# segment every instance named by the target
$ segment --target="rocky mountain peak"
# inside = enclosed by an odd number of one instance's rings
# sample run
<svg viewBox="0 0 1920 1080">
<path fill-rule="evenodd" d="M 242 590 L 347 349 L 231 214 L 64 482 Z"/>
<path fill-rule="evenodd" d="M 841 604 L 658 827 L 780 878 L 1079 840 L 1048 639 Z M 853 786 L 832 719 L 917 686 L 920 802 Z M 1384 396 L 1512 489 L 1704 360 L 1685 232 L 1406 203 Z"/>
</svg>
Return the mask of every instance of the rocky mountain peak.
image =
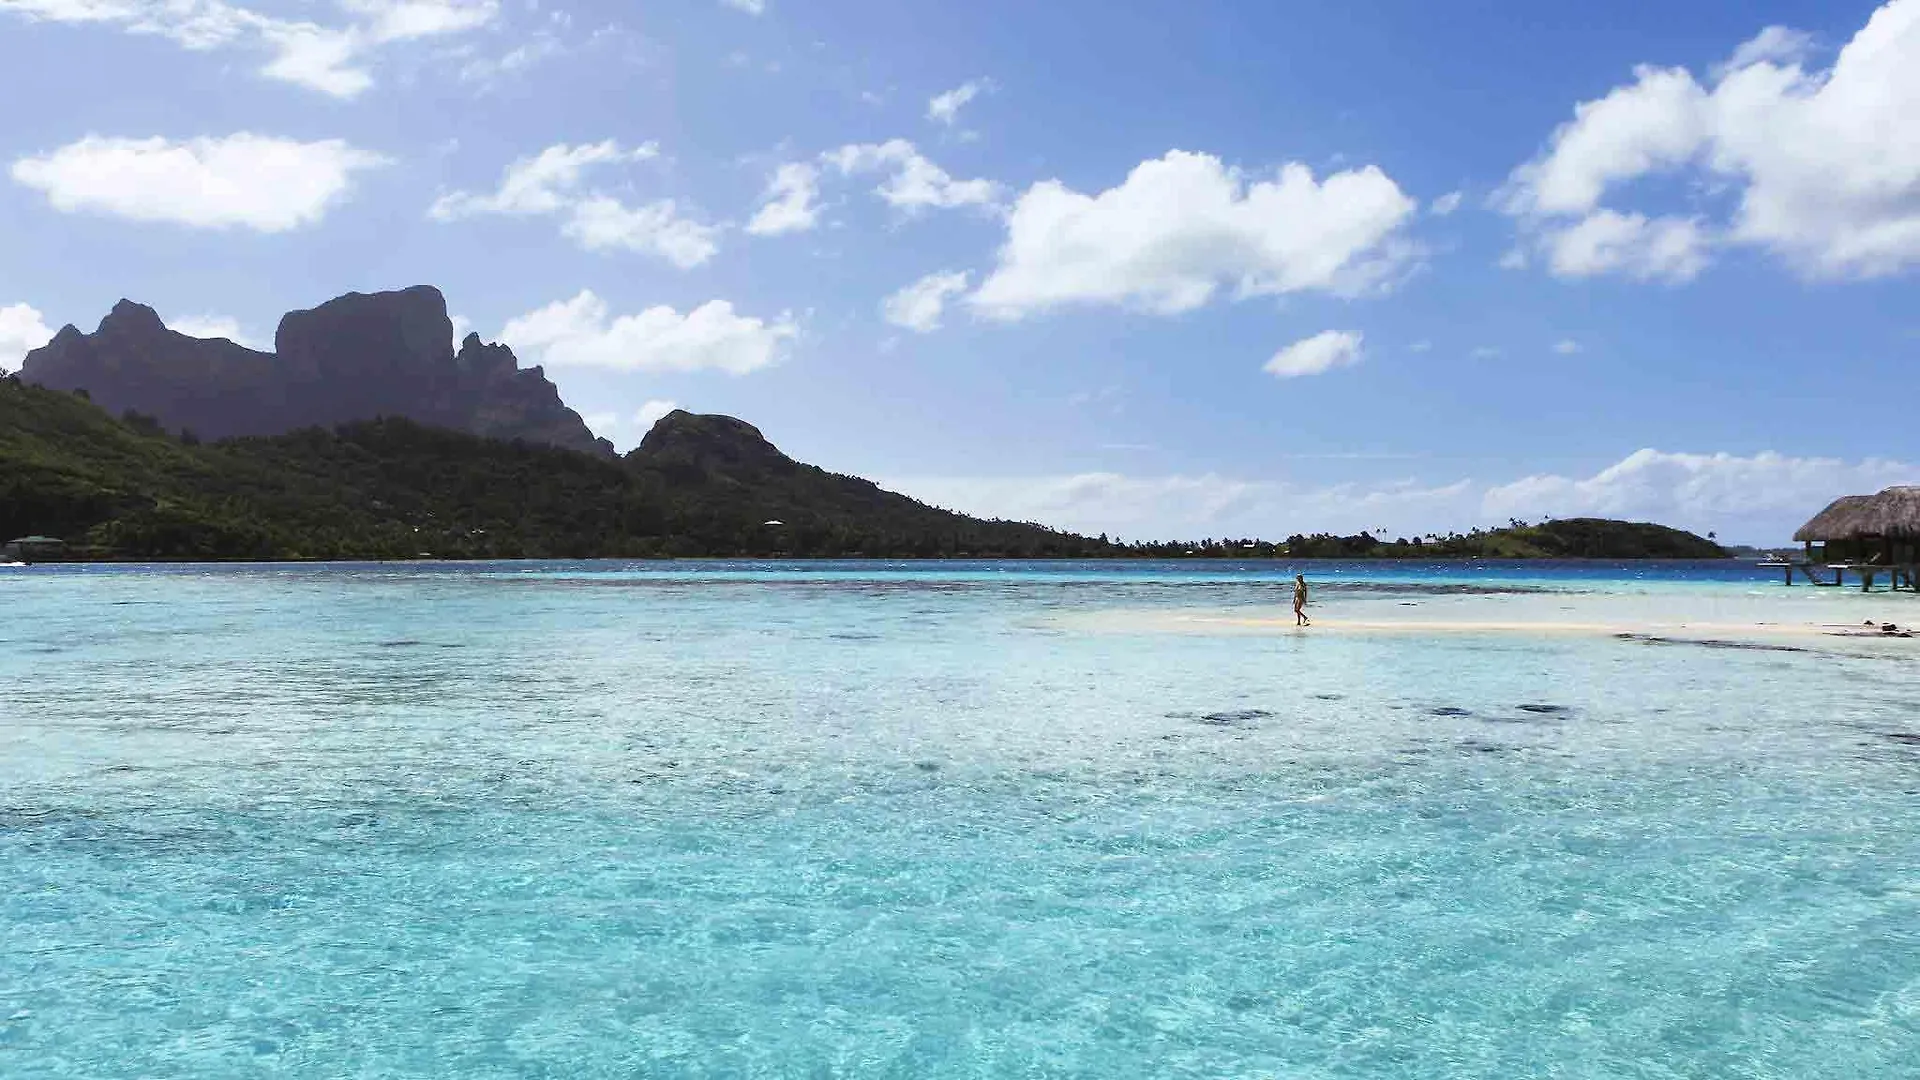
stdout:
<svg viewBox="0 0 1920 1080">
<path fill-rule="evenodd" d="M 703 469 L 733 474 L 792 471 L 796 463 L 767 440 L 756 427 L 737 418 L 716 414 L 696 414 L 677 409 L 662 417 L 644 437 L 636 452 L 642 455 L 698 465 Z"/>
<path fill-rule="evenodd" d="M 99 325 L 97 333 L 157 336 L 168 331 L 162 320 L 152 307 L 123 298 L 116 303 Z"/>
<path fill-rule="evenodd" d="M 312 308 L 290 312 L 279 321 L 273 354 L 258 352 L 221 339 L 197 340 L 168 330 L 153 308 L 122 299 L 89 336 L 68 325 L 47 345 L 27 355 L 21 378 L 63 391 L 83 389 L 111 412 L 140 411 L 175 431 L 191 429 L 204 438 L 277 434 L 305 427 L 328 427 L 386 416 L 503 439 L 521 439 L 613 458 L 612 444 L 595 437 L 538 368 L 521 369 L 510 348 L 469 335 L 456 355 L 446 301 L 439 289 L 424 285 L 392 291 L 346 294 Z"/>
</svg>

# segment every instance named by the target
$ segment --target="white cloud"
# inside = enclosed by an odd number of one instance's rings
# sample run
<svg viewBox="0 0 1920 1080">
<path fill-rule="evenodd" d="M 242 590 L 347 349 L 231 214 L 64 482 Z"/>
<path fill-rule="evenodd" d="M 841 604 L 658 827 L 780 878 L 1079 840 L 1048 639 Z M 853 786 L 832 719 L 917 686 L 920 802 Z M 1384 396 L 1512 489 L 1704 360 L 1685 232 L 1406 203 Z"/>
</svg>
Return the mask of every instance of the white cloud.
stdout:
<svg viewBox="0 0 1920 1080">
<path fill-rule="evenodd" d="M 617 414 L 610 412 L 599 412 L 583 416 L 582 420 L 593 434 L 597 436 L 605 437 L 612 432 L 618 420 Z"/>
<path fill-rule="evenodd" d="M 1471 358 L 1483 360 L 1497 358 L 1502 355 L 1502 350 L 1498 347 L 1482 345 L 1472 348 L 1469 354 Z"/>
<path fill-rule="evenodd" d="M 719 0 L 722 5 L 751 15 L 758 16 L 764 14 L 766 7 L 765 0 Z"/>
<path fill-rule="evenodd" d="M 887 297 L 882 305 L 884 318 L 888 323 L 920 333 L 927 333 L 939 328 L 946 300 L 965 291 L 970 276 L 967 271 L 928 274 Z"/>
<path fill-rule="evenodd" d="M 1549 230 L 1541 236 L 1551 269 L 1558 277 L 1577 278 L 1616 271 L 1639 280 L 1689 281 L 1705 266 L 1706 237 L 1698 220 L 1673 217 L 1651 219 L 1639 214 L 1624 214 L 1601 208 L 1569 226 Z"/>
<path fill-rule="evenodd" d="M 508 76 L 517 74 L 566 51 L 560 40 L 549 32 L 544 31 L 496 58 L 472 52 L 464 53 L 467 58 L 459 69 L 458 76 L 464 82 L 490 85 Z"/>
<path fill-rule="evenodd" d="M 217 0 L 0 0 L 0 14 L 11 13 L 35 21 L 115 26 L 131 34 L 162 37 L 196 53 L 231 47 L 269 54 L 259 73 L 342 98 L 355 97 L 374 84 L 367 63 L 372 52 L 397 43 L 467 33 L 495 22 L 499 9 L 496 0 L 340 0 L 338 6 L 350 17 L 343 24 L 327 26 L 308 21 L 279 18 Z"/>
<path fill-rule="evenodd" d="M 1089 196 L 1056 181 L 1037 183 L 1020 196 L 1012 210 L 996 268 L 969 300 L 995 318 L 1014 319 L 1067 304 L 1132 304 L 1170 315 L 1206 304 L 1224 284 L 1239 298 L 1318 290 L 1348 296 L 1385 284 L 1413 253 L 1398 233 L 1417 207 L 1383 172 L 1373 166 L 1333 174 L 1319 183 L 1306 165 L 1286 164 L 1274 179 L 1251 181 L 1212 155 L 1174 151 L 1136 166 L 1120 186 Z"/>
<path fill-rule="evenodd" d="M 822 160 L 845 176 L 885 171 L 890 175 L 875 192 L 891 206 L 906 213 L 913 213 L 926 208 L 954 208 L 971 205 L 991 206 L 999 196 L 999 186 L 987 179 L 956 180 L 943 169 L 919 153 L 912 142 L 902 139 L 894 139 L 884 143 L 849 144 L 822 155 Z"/>
<path fill-rule="evenodd" d="M 144 222 L 169 222 L 204 228 L 246 228 L 273 234 L 317 223 L 348 191 L 353 173 L 385 164 L 385 159 L 338 140 L 307 142 L 243 133 L 175 142 L 162 138 L 135 139 L 89 136 L 43 156 L 22 158 L 10 167 L 14 180 L 44 193 L 55 208 L 67 212 L 95 212 Z"/>
<path fill-rule="evenodd" d="M 1920 263 L 1920 142 L 1886 134 L 1907 130 L 1920 106 L 1920 0 L 1893 0 L 1879 8 L 1824 71 L 1802 68 L 1807 37 L 1782 27 L 1768 27 L 1736 50 L 1703 84 L 1685 69 L 1636 68 L 1635 81 L 1575 107 L 1574 118 L 1556 130 L 1539 156 L 1515 170 L 1502 194 L 1503 205 L 1548 252 L 1555 273 L 1618 272 L 1648 278 L 1683 279 L 1699 268 L 1705 241 L 1758 246 L 1805 276 L 1849 278 L 1887 275 Z M 1730 217 L 1707 227 L 1682 217 L 1603 209 L 1602 199 L 1629 182 L 1668 173 L 1707 188 L 1728 187 L 1738 200 Z M 1622 235 L 1633 220 L 1642 223 L 1614 252 L 1594 260 L 1561 254 L 1582 227 Z"/>
<path fill-rule="evenodd" d="M 745 228 L 752 235 L 771 236 L 811 230 L 817 222 L 818 170 L 812 165 L 805 163 L 787 163 L 779 166 L 766 191 L 763 202 Z"/>
<path fill-rule="evenodd" d="M 1410 344 L 1408 348 L 1410 352 L 1419 353 L 1425 353 L 1430 351 L 1433 346 L 1431 341 L 1426 339 L 1421 339 Z"/>
<path fill-rule="evenodd" d="M 488 25 L 498 16 L 498 3 L 494 0 L 336 0 L 341 7 L 362 17 L 366 35 L 376 42 L 400 41 L 462 33 Z"/>
<path fill-rule="evenodd" d="M 483 214 L 536 215 L 558 213 L 576 200 L 587 167 L 599 164 L 648 160 L 658 155 L 657 145 L 650 142 L 630 150 L 623 149 L 617 141 L 609 139 L 598 143 L 577 145 L 559 144 L 544 149 L 537 155 L 515 159 L 504 171 L 498 189 L 489 195 L 461 191 L 442 196 L 431 205 L 429 215 L 436 220 L 447 221 Z"/>
<path fill-rule="evenodd" d="M 450 320 L 452 327 L 452 342 L 454 348 L 457 352 L 465 338 L 472 330 L 473 325 L 470 319 L 460 315 L 455 314 L 450 316 Z"/>
<path fill-rule="evenodd" d="M 274 24 L 260 28 L 261 38 L 271 45 L 276 55 L 259 70 L 267 78 L 303 86 L 339 98 L 355 98 L 375 84 L 372 76 L 360 63 L 361 46 L 352 34 L 309 24 Z"/>
<path fill-rule="evenodd" d="M 1486 520 L 1564 516 L 1601 516 L 1645 520 L 1760 542 L 1781 542 L 1801 523 L 1838 495 L 1871 493 L 1891 484 L 1920 482 L 1920 465 L 1877 459 L 1849 463 L 1838 459 L 1793 457 L 1767 452 L 1751 455 L 1673 453 L 1644 448 L 1590 476 L 1533 475 L 1488 489 L 1480 502 Z"/>
<path fill-rule="evenodd" d="M 1737 542 L 1778 543 L 1839 493 L 1871 493 L 1891 484 L 1920 482 L 1920 465 L 1886 460 L 1847 461 L 1764 453 L 1751 455 L 1668 453 L 1647 448 L 1587 476 L 1535 475 L 1504 483 L 1397 481 L 1316 486 L 1218 476 L 1132 476 L 1113 473 L 1023 477 L 890 477 L 882 485 L 941 506 L 985 516 L 1037 521 L 1089 534 L 1103 532 L 1141 539 L 1260 536 L 1275 540 L 1293 533 L 1376 531 L 1387 538 L 1503 524 L 1510 518 L 1602 516 L 1657 522 Z"/>
<path fill-rule="evenodd" d="M 798 336 L 799 328 L 786 313 L 771 321 L 736 314 L 730 302 L 715 299 L 682 314 L 667 304 L 649 308 L 635 315 L 611 317 L 605 301 L 585 289 L 571 300 L 558 301 L 509 321 L 500 336 L 519 353 L 546 365 L 592 367 L 631 371 L 692 371 L 713 369 L 741 375 L 776 363 L 786 342 Z"/>
<path fill-rule="evenodd" d="M 1510 213 L 1538 215 L 1585 215 L 1596 209 L 1608 185 L 1689 161 L 1708 135 L 1704 92 L 1685 70 L 1642 67 L 1636 70 L 1637 83 L 1617 88 L 1601 99 L 1576 105 L 1574 119 L 1560 126 L 1550 137 L 1551 152 L 1518 168 L 1498 198 Z"/>
<path fill-rule="evenodd" d="M 47 326 L 41 313 L 24 302 L 0 307 L 0 371 L 15 371 L 19 369 L 26 353 L 45 345 L 53 337 L 53 331 Z"/>
<path fill-rule="evenodd" d="M 1581 352 L 1581 347 L 1579 343 L 1571 339 L 1562 339 L 1553 345 L 1553 352 L 1560 355 L 1572 355 Z"/>
<path fill-rule="evenodd" d="M 1736 49 L 1730 60 L 1720 69 L 1722 73 L 1764 62 L 1797 63 L 1806 55 L 1812 44 L 1811 35 L 1779 25 L 1770 25 Z"/>
<path fill-rule="evenodd" d="M 655 399 L 644 402 L 633 418 L 634 425 L 643 435 L 651 430 L 661 418 L 680 407 L 676 401 Z"/>
<path fill-rule="evenodd" d="M 609 196 L 595 196 L 575 204 L 561 231 L 589 251 L 620 249 L 656 255 L 683 269 L 705 264 L 717 251 L 716 228 L 680 216 L 674 199 L 659 200 L 633 209 Z"/>
<path fill-rule="evenodd" d="M 1253 536 L 1283 538 L 1291 533 L 1325 531 L 1348 533 L 1385 526 L 1461 519 L 1473 492 L 1465 481 L 1430 487 L 1411 482 L 1310 487 L 1276 481 L 1238 479 L 1216 475 L 1137 476 L 1100 472 L 1059 476 L 988 478 L 897 477 L 880 480 L 881 485 L 939 506 L 981 516 L 1034 521 L 1087 534 L 1103 532 L 1132 539 L 1166 540 Z"/>
<path fill-rule="evenodd" d="M 928 102 L 926 117 L 930 120 L 950 126 L 956 122 L 960 109 L 973 100 L 984 90 L 991 87 L 990 80 L 968 80 L 960 86 L 932 97 Z"/>
<path fill-rule="evenodd" d="M 700 265 L 716 254 L 718 228 L 681 217 L 676 201 L 667 198 L 632 208 L 611 195 L 584 190 L 585 172 L 593 166 L 648 160 L 658 156 L 657 144 L 647 142 L 629 151 L 612 139 L 592 144 L 551 146 L 531 157 L 518 158 L 507 167 L 496 191 L 486 194 L 459 191 L 441 196 L 429 207 L 429 217 L 445 222 L 486 214 L 559 217 L 561 233 L 587 250 L 627 250 L 658 256 L 682 268 Z"/>
<path fill-rule="evenodd" d="M 1362 334 L 1329 330 L 1283 347 L 1264 365 L 1263 370 L 1282 378 L 1288 378 L 1322 373 L 1337 367 L 1349 366 L 1359 363 L 1362 358 Z"/>
<path fill-rule="evenodd" d="M 1454 212 L 1460 205 L 1464 197 L 1464 192 L 1456 190 L 1437 197 L 1430 203 L 1429 212 L 1436 216 L 1447 216 Z"/>
<path fill-rule="evenodd" d="M 248 348 L 259 349 L 263 348 L 261 343 L 243 330 L 237 320 L 231 317 L 209 314 L 191 315 L 163 320 L 169 329 L 190 337 L 206 339 L 223 338 Z"/>
</svg>

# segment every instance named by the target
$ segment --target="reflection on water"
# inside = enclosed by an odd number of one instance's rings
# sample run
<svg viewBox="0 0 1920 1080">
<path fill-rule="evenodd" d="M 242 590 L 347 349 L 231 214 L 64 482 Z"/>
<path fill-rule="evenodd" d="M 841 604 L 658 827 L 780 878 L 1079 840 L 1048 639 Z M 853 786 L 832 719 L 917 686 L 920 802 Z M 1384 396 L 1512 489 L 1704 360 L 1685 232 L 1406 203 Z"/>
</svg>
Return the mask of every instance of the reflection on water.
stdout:
<svg viewBox="0 0 1920 1080">
<path fill-rule="evenodd" d="M 1920 688 L 1909 641 L 1744 638 L 1667 632 L 1166 633 L 1166 617 L 1284 607 L 1288 567 L 1258 574 L 1219 566 L 723 564 L 86 569 L 5 578 L 0 679 L 0 1074 L 101 1076 L 578 1075 L 1897 1076 L 1920 1051 Z M 1886 597 L 1784 589 L 1730 567 L 1578 567 L 1317 567 L 1317 622 L 1856 624 L 1894 610 Z"/>
</svg>

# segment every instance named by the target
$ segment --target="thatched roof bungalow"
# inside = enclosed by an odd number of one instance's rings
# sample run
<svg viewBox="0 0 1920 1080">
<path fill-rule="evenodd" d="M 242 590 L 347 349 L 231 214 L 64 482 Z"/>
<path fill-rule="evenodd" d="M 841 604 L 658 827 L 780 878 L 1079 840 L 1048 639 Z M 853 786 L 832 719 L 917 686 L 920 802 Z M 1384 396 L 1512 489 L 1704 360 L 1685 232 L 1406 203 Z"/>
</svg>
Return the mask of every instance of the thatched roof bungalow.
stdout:
<svg viewBox="0 0 1920 1080">
<path fill-rule="evenodd" d="M 31 561 L 37 558 L 58 557 L 64 551 L 64 542 L 57 538 L 42 536 L 30 536 L 9 541 L 0 546 L 0 562 L 13 562 L 18 560 Z"/>
<path fill-rule="evenodd" d="M 1884 562 L 1914 562 L 1914 548 L 1920 541 L 1920 486 L 1895 486 L 1870 496 L 1853 495 L 1837 499 L 1795 532 L 1794 539 L 1807 545 L 1810 554 L 1814 543 L 1824 544 L 1828 558 Z"/>
<path fill-rule="evenodd" d="M 1797 530 L 1792 537 L 1794 541 L 1804 543 L 1848 539 L 1853 536 L 1852 525 L 1861 517 L 1863 505 L 1872 500 L 1873 496 L 1865 495 L 1847 495 L 1836 499 Z"/>
</svg>

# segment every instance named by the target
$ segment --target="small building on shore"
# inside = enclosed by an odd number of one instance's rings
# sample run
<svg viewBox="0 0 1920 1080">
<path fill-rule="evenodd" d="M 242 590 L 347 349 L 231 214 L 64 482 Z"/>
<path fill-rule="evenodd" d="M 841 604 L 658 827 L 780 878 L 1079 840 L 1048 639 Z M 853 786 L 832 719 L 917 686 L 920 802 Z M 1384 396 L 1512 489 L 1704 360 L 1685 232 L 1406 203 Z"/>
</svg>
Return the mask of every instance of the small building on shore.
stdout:
<svg viewBox="0 0 1920 1080">
<path fill-rule="evenodd" d="M 1873 571 L 1884 568 L 1895 587 L 1916 587 L 1915 569 L 1920 560 L 1920 486 L 1895 486 L 1873 495 L 1848 495 L 1835 500 L 1795 532 L 1793 539 L 1802 544 L 1809 577 L 1821 583 L 1810 570 L 1820 565 L 1837 570 L 1852 569 L 1861 574 L 1864 586 L 1871 581 Z"/>
<path fill-rule="evenodd" d="M 65 542 L 57 538 L 42 536 L 29 536 L 0 544 L 0 562 L 33 562 L 59 558 L 64 554 Z"/>
</svg>

